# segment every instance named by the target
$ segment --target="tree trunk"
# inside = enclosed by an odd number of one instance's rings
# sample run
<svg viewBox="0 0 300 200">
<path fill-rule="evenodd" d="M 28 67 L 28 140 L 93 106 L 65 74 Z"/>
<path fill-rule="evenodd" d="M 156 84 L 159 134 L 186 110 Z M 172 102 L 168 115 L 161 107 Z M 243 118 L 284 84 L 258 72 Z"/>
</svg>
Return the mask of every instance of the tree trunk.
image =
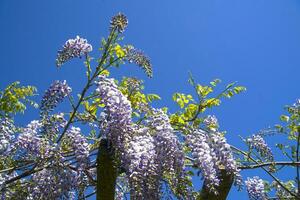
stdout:
<svg viewBox="0 0 300 200">
<path fill-rule="evenodd" d="M 218 193 L 218 194 L 211 192 L 210 191 L 205 182 L 205 180 L 202 189 L 198 198 L 196 199 L 199 200 L 226 200 L 226 199 L 231 188 L 234 180 L 234 176 L 232 175 L 228 175 L 225 170 L 223 170 L 221 171 L 220 180 L 220 184 L 216 189 Z"/>
<path fill-rule="evenodd" d="M 97 200 L 114 200 L 117 174 L 117 169 L 114 162 L 113 156 L 110 150 L 107 139 L 102 139 L 100 142 L 97 159 L 97 181 L 96 194 Z"/>
</svg>

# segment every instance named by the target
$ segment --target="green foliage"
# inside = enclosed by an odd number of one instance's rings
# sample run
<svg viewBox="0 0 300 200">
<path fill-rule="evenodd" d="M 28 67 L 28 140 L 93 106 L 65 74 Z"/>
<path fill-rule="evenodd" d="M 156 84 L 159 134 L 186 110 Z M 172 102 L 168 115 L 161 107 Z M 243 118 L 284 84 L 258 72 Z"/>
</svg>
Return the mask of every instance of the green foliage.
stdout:
<svg viewBox="0 0 300 200">
<path fill-rule="evenodd" d="M 37 104 L 27 98 L 35 95 L 36 89 L 35 87 L 31 86 L 21 86 L 19 82 L 14 82 L 8 86 L 2 91 L 0 91 L 0 113 L 3 115 L 7 115 L 11 114 L 22 113 L 25 111 L 26 107 L 25 103 L 27 103 L 37 108 Z"/>
<path fill-rule="evenodd" d="M 214 92 L 215 89 L 221 81 L 220 79 L 215 79 L 208 84 L 210 85 L 203 85 L 196 83 L 194 79 L 191 74 L 188 81 L 193 87 L 197 96 L 197 102 L 191 94 L 178 93 L 174 93 L 172 98 L 175 103 L 179 106 L 180 110 L 175 113 L 170 115 L 170 120 L 173 125 L 182 130 L 185 127 L 191 123 L 192 126 L 195 127 L 199 126 L 204 119 L 199 115 L 205 112 L 207 108 L 212 108 L 221 104 L 221 97 L 229 98 L 246 90 L 244 86 L 236 86 L 236 83 L 232 83 L 228 84 L 224 90 L 220 93 L 216 95 L 211 96 Z"/>
</svg>

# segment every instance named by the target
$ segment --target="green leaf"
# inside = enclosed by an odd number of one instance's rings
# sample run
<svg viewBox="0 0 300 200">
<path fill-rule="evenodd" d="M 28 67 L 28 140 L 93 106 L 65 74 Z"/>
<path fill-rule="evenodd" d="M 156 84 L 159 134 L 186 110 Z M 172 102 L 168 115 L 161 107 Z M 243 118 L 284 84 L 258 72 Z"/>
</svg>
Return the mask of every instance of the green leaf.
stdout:
<svg viewBox="0 0 300 200">
<path fill-rule="evenodd" d="M 289 121 L 289 117 L 285 115 L 281 115 L 280 118 L 281 121 L 288 122 Z"/>
</svg>

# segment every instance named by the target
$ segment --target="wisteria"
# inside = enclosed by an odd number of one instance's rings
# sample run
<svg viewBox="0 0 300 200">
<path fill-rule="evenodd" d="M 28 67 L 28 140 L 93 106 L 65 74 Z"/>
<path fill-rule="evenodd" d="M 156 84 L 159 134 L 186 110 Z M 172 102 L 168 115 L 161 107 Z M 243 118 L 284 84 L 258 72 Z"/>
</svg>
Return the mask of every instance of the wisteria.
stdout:
<svg viewBox="0 0 300 200">
<path fill-rule="evenodd" d="M 170 173 L 170 174 L 175 173 L 179 173 L 183 170 L 184 164 L 184 156 L 181 145 L 177 137 L 174 132 L 173 128 L 171 127 L 169 118 L 163 110 L 159 109 L 152 109 L 152 116 L 148 120 L 148 126 L 152 128 L 156 132 L 152 133 L 154 134 L 155 145 L 156 145 L 155 149 L 157 153 L 158 160 L 163 159 L 164 161 L 162 162 L 160 167 L 162 171 Z"/>
<path fill-rule="evenodd" d="M 151 77 L 153 76 L 152 65 L 150 59 L 140 50 L 133 48 L 135 47 L 130 47 L 129 49 L 128 47 L 126 58 L 129 63 L 134 63 L 142 68 L 149 77 Z"/>
<path fill-rule="evenodd" d="M 269 160 L 273 160 L 274 159 L 273 154 L 270 148 L 265 141 L 263 137 L 257 134 L 254 134 L 249 138 L 245 141 L 249 144 L 250 148 L 252 148 L 256 150 L 260 155 Z"/>
<path fill-rule="evenodd" d="M 74 151 L 76 161 L 79 169 L 82 170 L 86 169 L 89 163 L 89 145 L 86 138 L 81 134 L 81 132 L 80 128 L 74 127 L 72 127 L 67 131 L 65 136 L 67 141 L 70 145 L 72 149 L 70 150 Z"/>
<path fill-rule="evenodd" d="M 245 182 L 245 184 L 247 188 L 247 190 L 250 200 L 267 200 L 267 196 L 266 196 L 264 184 L 262 179 L 261 179 L 257 176 L 256 176 L 252 178 L 248 178 Z"/>
<path fill-rule="evenodd" d="M 72 195 L 71 191 L 76 188 L 77 184 L 76 173 L 61 165 L 57 165 L 50 168 L 46 168 L 36 173 L 32 177 L 32 181 L 31 185 L 29 189 L 29 195 L 27 198 L 28 200 L 43 199 L 41 200 L 52 199 L 71 199 Z"/>
<path fill-rule="evenodd" d="M 58 55 L 56 61 L 56 65 L 59 67 L 69 60 L 76 57 L 80 57 L 87 54 L 92 51 L 92 45 L 87 42 L 87 40 L 82 38 L 78 36 L 75 37 L 77 38 L 67 40 L 64 46 L 63 45 L 63 49 L 58 51 Z"/>
<path fill-rule="evenodd" d="M 236 184 L 240 186 L 242 185 L 242 179 L 240 173 L 239 174 L 240 170 L 239 171 L 237 163 L 235 160 L 232 153 L 230 145 L 227 143 L 226 139 L 221 133 L 217 132 L 214 132 L 209 134 L 210 139 L 211 143 L 210 143 L 213 150 L 214 150 L 217 160 L 218 165 L 222 165 L 221 166 L 228 174 L 232 174 L 235 176 Z"/>
<path fill-rule="evenodd" d="M 118 15 L 113 16 L 110 22 L 110 29 L 113 30 L 115 29 L 116 30 L 120 33 L 123 33 L 126 28 L 128 24 L 128 20 L 126 16 L 124 14 L 120 13 L 116 14 Z"/>
<path fill-rule="evenodd" d="M 241 177 L 239 173 L 240 171 L 236 162 L 234 159 L 230 146 L 226 141 L 225 137 L 221 133 L 217 132 L 206 132 L 200 129 L 193 132 L 186 137 L 186 141 L 188 145 L 192 150 L 192 155 L 195 160 L 195 164 L 200 168 L 202 174 L 208 185 L 208 188 L 212 188 L 210 189 L 215 192 L 217 191 L 214 191 L 215 187 L 219 185 L 220 180 L 219 179 L 220 170 L 223 169 L 225 170 L 227 174 L 231 174 L 235 176 L 236 184 L 240 186 L 242 183 Z"/>
<path fill-rule="evenodd" d="M 219 125 L 218 122 L 218 118 L 217 120 L 216 116 L 212 115 L 208 115 L 204 120 L 203 123 L 204 121 L 205 126 L 209 129 L 213 131 L 216 131 L 217 130 Z"/>
<path fill-rule="evenodd" d="M 127 151 L 127 157 L 129 162 L 128 171 L 129 182 L 131 189 L 131 197 L 134 199 L 158 199 L 159 191 L 159 180 L 158 167 L 156 161 L 156 156 L 154 140 L 151 135 L 142 135 L 133 137 L 129 144 L 129 148 Z"/>
<path fill-rule="evenodd" d="M 21 155 L 23 155 L 23 154 L 27 157 L 37 159 L 43 159 L 48 157 L 51 156 L 52 150 L 55 147 L 50 145 L 47 140 L 39 135 L 42 125 L 39 121 L 35 120 L 28 124 L 26 128 L 24 128 L 22 132 L 17 139 L 15 144 L 15 148 L 20 151 Z"/>
<path fill-rule="evenodd" d="M 215 192 L 215 187 L 218 186 L 220 181 L 218 177 L 218 169 L 215 162 L 216 160 L 216 155 L 214 151 L 210 146 L 209 144 L 209 140 L 208 136 L 204 131 L 200 130 L 196 130 L 192 133 L 194 134 L 190 134 L 186 137 L 186 141 L 188 145 L 192 150 L 192 155 L 195 160 L 195 164 L 200 168 L 203 178 L 207 181 L 208 187 L 209 189 L 210 187 L 213 192 Z"/>
<path fill-rule="evenodd" d="M 58 104 L 62 102 L 64 98 L 70 94 L 71 90 L 71 89 L 68 85 L 65 80 L 63 81 L 55 81 L 45 93 L 42 100 L 40 110 L 41 108 L 42 115 L 44 115 L 53 110 Z"/>
<path fill-rule="evenodd" d="M 13 137 L 14 139 L 13 130 L 14 128 L 12 123 L 9 119 L 5 118 L 1 119 L 0 120 L 0 156 L 5 153 L 6 150 L 8 150 L 9 146 L 12 141 Z"/>
<path fill-rule="evenodd" d="M 118 90 L 117 86 L 112 78 L 108 78 L 104 76 L 99 76 L 98 82 L 96 80 L 97 87 L 96 91 L 101 98 L 101 103 L 105 104 L 105 110 L 107 119 L 107 123 L 102 131 L 105 137 L 106 137 L 110 140 L 113 147 L 119 150 L 122 155 L 125 142 L 131 137 L 132 131 L 132 126 L 131 115 L 132 113 L 131 104 L 125 96 Z"/>
<path fill-rule="evenodd" d="M 16 199 L 35 200 L 86 199 L 96 194 L 96 199 L 123 199 L 128 196 L 134 200 L 155 200 L 171 198 L 192 200 L 199 199 L 226 199 L 233 182 L 238 186 L 242 186 L 241 170 L 262 169 L 275 180 L 272 184 L 268 184 L 258 177 L 248 178 L 245 183 L 250 200 L 267 200 L 270 189 L 276 189 L 271 195 L 275 195 L 279 198 L 285 197 L 298 199 L 300 192 L 299 156 L 300 152 L 299 135 L 299 119 L 300 99 L 286 109 L 290 113 L 280 118 L 287 126 L 277 125 L 275 129 L 287 134 L 292 143 L 287 145 L 283 143 L 277 145 L 290 160 L 276 161 L 264 138 L 274 133 L 273 129 L 250 136 L 245 141 L 249 151 L 228 144 L 224 132 L 219 132 L 219 122 L 215 115 L 206 115 L 207 109 L 219 105 L 222 97 L 230 97 L 244 90 L 244 87 L 230 84 L 216 96 L 214 90 L 219 80 L 214 80 L 207 86 L 196 83 L 191 74 L 189 80 L 198 97 L 184 93 L 175 93 L 173 100 L 181 107 L 173 113 L 166 107 L 162 109 L 152 107 L 152 101 L 160 99 L 158 95 L 144 93 L 143 81 L 136 78 L 126 77 L 119 83 L 115 78 L 110 78 L 110 67 L 118 67 L 126 63 L 134 63 L 143 69 L 149 78 L 153 76 L 151 60 L 142 51 L 130 45 L 122 45 L 122 34 L 128 26 L 127 17 L 121 12 L 111 18 L 109 36 L 102 40 L 101 57 L 94 59 L 88 55 L 92 50 L 92 46 L 87 40 L 77 36 L 73 39 L 69 39 L 58 52 L 56 63 L 58 68 L 71 59 L 85 57 L 86 77 L 84 87 L 76 99 L 71 95 L 72 90 L 65 80 L 53 82 L 42 97 L 39 118 L 25 125 L 17 121 L 19 112 L 24 111 L 26 103 L 36 104 L 26 96 L 32 96 L 35 90 L 31 87 L 15 87 L 11 84 L 4 92 L 0 92 L 0 200 Z M 288 166 L 295 168 L 296 178 L 283 182 L 276 172 Z M 196 171 L 202 178 L 202 190 L 193 186 Z M 70 104 L 69 108 L 62 106 L 63 111 L 56 108 L 68 96 Z M 254 155 L 253 150 L 258 152 Z"/>
</svg>

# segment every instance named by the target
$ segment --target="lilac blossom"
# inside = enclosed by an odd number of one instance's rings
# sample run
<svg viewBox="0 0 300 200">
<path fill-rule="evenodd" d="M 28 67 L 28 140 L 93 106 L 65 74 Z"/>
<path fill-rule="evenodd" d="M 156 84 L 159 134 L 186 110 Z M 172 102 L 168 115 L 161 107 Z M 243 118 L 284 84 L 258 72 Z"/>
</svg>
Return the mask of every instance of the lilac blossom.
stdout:
<svg viewBox="0 0 300 200">
<path fill-rule="evenodd" d="M 262 156 L 268 159 L 268 160 L 272 160 L 274 159 L 273 154 L 270 148 L 267 144 L 262 136 L 255 134 L 249 138 L 245 141 L 249 144 L 250 148 L 252 148 L 256 150 Z"/>
<path fill-rule="evenodd" d="M 256 176 L 252 178 L 248 178 L 245 182 L 247 189 L 247 190 L 250 200 L 267 200 L 267 198 L 266 194 L 264 190 L 265 190 L 264 184 L 262 179 L 261 179 L 257 176 Z"/>
<path fill-rule="evenodd" d="M 46 114 L 54 109 L 58 104 L 62 102 L 64 98 L 70 94 L 71 90 L 71 89 L 68 85 L 65 80 L 63 81 L 55 81 L 45 93 L 42 100 L 40 109 L 43 115 Z"/>
<path fill-rule="evenodd" d="M 92 51 L 92 45 L 88 43 L 86 39 L 81 38 L 78 36 L 77 35 L 75 39 L 70 39 L 67 41 L 63 47 L 63 49 L 58 51 L 58 55 L 56 61 L 56 65 L 59 67 L 67 61 L 71 59 L 76 57 L 80 57 L 87 54 Z"/>
</svg>

